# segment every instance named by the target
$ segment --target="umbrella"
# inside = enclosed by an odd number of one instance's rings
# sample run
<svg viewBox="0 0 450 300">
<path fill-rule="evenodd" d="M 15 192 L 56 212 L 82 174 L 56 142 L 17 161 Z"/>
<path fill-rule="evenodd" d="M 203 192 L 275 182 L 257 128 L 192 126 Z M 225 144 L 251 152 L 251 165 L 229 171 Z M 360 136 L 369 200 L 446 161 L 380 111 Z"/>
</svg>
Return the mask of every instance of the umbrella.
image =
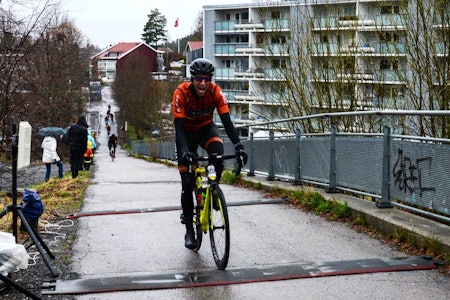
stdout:
<svg viewBox="0 0 450 300">
<path fill-rule="evenodd" d="M 66 132 L 66 130 L 60 127 L 46 127 L 39 129 L 39 131 L 37 133 L 38 135 L 43 136 L 60 136 L 65 134 Z"/>
</svg>

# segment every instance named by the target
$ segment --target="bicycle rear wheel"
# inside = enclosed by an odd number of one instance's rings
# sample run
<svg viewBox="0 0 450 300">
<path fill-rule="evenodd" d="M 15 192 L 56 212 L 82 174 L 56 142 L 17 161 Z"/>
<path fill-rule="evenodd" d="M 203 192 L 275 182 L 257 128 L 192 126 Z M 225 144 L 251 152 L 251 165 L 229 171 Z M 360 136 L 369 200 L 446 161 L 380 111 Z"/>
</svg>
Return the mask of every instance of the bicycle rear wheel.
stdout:
<svg viewBox="0 0 450 300">
<path fill-rule="evenodd" d="M 210 226 L 209 230 L 211 247 L 215 262 L 219 270 L 224 270 L 228 264 L 230 245 L 230 231 L 227 207 L 224 194 L 218 185 L 215 190 L 211 191 L 212 193 L 210 213 Z"/>
<path fill-rule="evenodd" d="M 202 242 L 202 237 L 203 233 L 201 229 L 200 218 L 200 208 L 196 206 L 195 211 L 194 219 L 195 237 L 197 242 L 197 246 L 194 250 L 194 251 L 198 251 L 200 249 Z"/>
</svg>

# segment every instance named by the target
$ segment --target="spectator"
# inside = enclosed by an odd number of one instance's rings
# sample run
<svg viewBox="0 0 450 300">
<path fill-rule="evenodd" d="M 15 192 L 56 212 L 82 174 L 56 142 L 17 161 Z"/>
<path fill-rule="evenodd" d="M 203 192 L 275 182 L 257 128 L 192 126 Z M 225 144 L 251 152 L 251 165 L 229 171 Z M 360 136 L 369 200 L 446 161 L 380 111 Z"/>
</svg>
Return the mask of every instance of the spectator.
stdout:
<svg viewBox="0 0 450 300">
<path fill-rule="evenodd" d="M 55 163 L 57 165 L 59 178 L 63 178 L 63 165 L 57 153 L 57 143 L 56 139 L 52 136 L 46 136 L 43 140 L 41 144 L 41 148 L 43 149 L 42 161 L 45 163 L 46 167 L 45 182 L 49 181 L 50 177 L 51 169 L 51 164 Z"/>
<path fill-rule="evenodd" d="M 89 127 L 87 123 L 84 115 L 80 115 L 77 122 L 72 125 L 69 129 L 68 136 L 69 134 L 70 158 L 71 170 L 72 174 L 72 178 L 77 178 L 79 170 L 83 170 L 83 158 L 85 151 L 86 153 L 88 139 L 87 136 L 87 128 Z"/>
<path fill-rule="evenodd" d="M 91 149 L 93 153 L 95 153 L 96 147 L 96 143 L 95 139 L 93 135 L 93 132 L 88 132 L 88 141 L 92 142 L 91 143 Z"/>
</svg>

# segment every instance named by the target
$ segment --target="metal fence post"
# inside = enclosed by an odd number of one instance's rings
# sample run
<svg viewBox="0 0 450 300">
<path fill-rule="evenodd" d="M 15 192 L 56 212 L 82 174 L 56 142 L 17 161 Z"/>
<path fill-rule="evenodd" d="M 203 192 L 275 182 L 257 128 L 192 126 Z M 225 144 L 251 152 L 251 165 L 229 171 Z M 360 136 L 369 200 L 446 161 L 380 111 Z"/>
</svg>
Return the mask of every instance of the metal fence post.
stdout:
<svg viewBox="0 0 450 300">
<path fill-rule="evenodd" d="M 391 130 L 389 126 L 384 126 L 383 146 L 382 171 L 382 177 L 381 200 L 378 202 L 376 202 L 376 206 L 380 208 L 389 208 L 393 207 L 390 201 L 390 140 Z"/>
<path fill-rule="evenodd" d="M 330 139 L 330 160 L 329 181 L 329 186 L 324 190 L 328 193 L 335 193 L 337 192 L 336 185 L 336 177 L 337 173 L 336 166 L 336 126 L 331 126 Z"/>
<path fill-rule="evenodd" d="M 275 174 L 274 170 L 275 166 L 275 152 L 274 137 L 274 133 L 275 132 L 271 131 L 269 133 L 269 143 L 270 149 L 269 160 L 270 158 L 269 165 L 269 170 L 267 180 L 270 181 L 274 181 L 275 179 Z"/>
<path fill-rule="evenodd" d="M 300 143 L 301 133 L 301 129 L 299 125 L 296 129 L 296 158 L 294 174 L 295 177 L 294 178 L 293 185 L 301 185 L 301 147 Z"/>
<path fill-rule="evenodd" d="M 254 169 L 254 134 L 252 133 L 250 133 L 250 144 L 249 151 L 250 149 L 249 158 L 249 171 L 247 174 L 247 176 L 255 176 Z"/>
</svg>

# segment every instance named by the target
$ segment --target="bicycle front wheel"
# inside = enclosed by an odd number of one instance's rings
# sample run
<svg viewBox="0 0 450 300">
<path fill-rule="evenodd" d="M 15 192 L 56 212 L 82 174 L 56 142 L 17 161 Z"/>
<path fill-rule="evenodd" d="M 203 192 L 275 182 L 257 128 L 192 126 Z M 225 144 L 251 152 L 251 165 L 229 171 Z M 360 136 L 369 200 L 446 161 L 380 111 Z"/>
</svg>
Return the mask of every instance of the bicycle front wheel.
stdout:
<svg viewBox="0 0 450 300">
<path fill-rule="evenodd" d="M 230 231 L 227 207 L 224 194 L 218 185 L 214 190 L 211 191 L 210 225 L 209 229 L 211 248 L 215 262 L 219 270 L 224 270 L 228 263 L 230 247 Z"/>
</svg>

